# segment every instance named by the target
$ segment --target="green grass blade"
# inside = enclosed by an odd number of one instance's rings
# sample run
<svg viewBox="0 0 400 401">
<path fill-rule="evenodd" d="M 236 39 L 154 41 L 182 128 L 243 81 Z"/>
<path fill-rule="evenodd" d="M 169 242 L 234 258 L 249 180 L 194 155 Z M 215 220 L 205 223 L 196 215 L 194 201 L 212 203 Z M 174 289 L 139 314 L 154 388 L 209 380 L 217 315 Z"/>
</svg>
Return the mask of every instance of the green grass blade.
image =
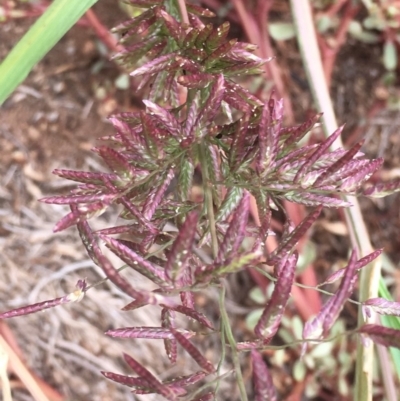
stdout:
<svg viewBox="0 0 400 401">
<path fill-rule="evenodd" d="M 60 39 L 97 0 L 55 0 L 38 20 L 34 24 L 12 50 L 0 66 L 0 106 L 7 98 L 15 89 L 28 75 L 31 70 Z"/>
<path fill-rule="evenodd" d="M 394 301 L 394 300 L 386 286 L 386 285 L 383 279 L 381 277 L 379 284 L 379 294 L 381 297 L 386 299 L 390 301 Z M 389 316 L 383 315 L 382 318 L 384 318 L 385 322 L 388 322 L 388 327 L 389 327 L 400 330 L 400 320 L 398 317 L 394 316 Z"/>
<path fill-rule="evenodd" d="M 381 318 L 382 324 L 385 326 L 400 330 L 400 319 L 395 316 L 390 316 L 382 315 Z M 391 346 L 390 350 L 397 375 L 400 379 L 400 350 L 392 347 Z M 379 295 L 383 298 L 393 302 L 393 299 L 382 278 L 381 277 L 379 285 Z"/>
</svg>

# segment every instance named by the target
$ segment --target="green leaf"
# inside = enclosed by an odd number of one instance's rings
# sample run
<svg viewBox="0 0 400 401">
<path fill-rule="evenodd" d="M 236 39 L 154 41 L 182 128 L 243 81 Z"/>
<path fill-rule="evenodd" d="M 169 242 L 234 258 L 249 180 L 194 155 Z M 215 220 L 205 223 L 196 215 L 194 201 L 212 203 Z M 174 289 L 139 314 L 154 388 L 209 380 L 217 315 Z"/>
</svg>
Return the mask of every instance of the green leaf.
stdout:
<svg viewBox="0 0 400 401">
<path fill-rule="evenodd" d="M 391 328 L 400 330 L 400 318 L 395 316 L 388 316 L 384 315 L 380 317 L 383 325 Z M 400 350 L 392 347 L 391 346 L 390 351 L 396 372 L 398 377 L 400 378 Z M 379 295 L 384 298 L 390 301 L 393 301 L 393 298 L 390 293 L 382 277 L 379 283 Z"/>
<path fill-rule="evenodd" d="M 303 381 L 307 373 L 307 369 L 303 361 L 301 360 L 297 360 L 294 365 L 293 368 L 293 376 L 296 381 L 301 382 Z"/>
<path fill-rule="evenodd" d="M 263 309 L 259 308 L 252 311 L 247 315 L 245 320 L 248 330 L 253 331 L 261 316 L 263 312 Z"/>
<path fill-rule="evenodd" d="M 397 54 L 397 50 L 395 44 L 391 41 L 389 40 L 385 42 L 383 52 L 383 62 L 384 66 L 388 71 L 392 71 L 396 68 L 398 61 Z"/>
<path fill-rule="evenodd" d="M 356 21 L 351 21 L 349 25 L 348 30 L 349 34 L 356 39 L 364 43 L 371 44 L 377 43 L 380 40 L 378 35 L 374 33 L 367 31 L 364 30 L 360 22 Z"/>
<path fill-rule="evenodd" d="M 265 304 L 267 301 L 266 296 L 259 286 L 255 287 L 249 292 L 249 298 L 254 302 L 260 304 Z"/>
<path fill-rule="evenodd" d="M 236 208 L 240 201 L 243 195 L 243 189 L 239 187 L 234 186 L 229 189 L 223 202 L 217 213 L 216 217 L 216 221 L 222 221 L 226 219 L 235 208 Z"/>
<path fill-rule="evenodd" d="M 227 265 L 216 268 L 215 271 L 218 275 L 224 275 L 229 273 L 233 273 L 237 272 L 245 267 L 253 266 L 259 261 L 261 254 L 260 250 L 259 251 L 251 252 L 240 255 L 232 259 L 232 261 Z"/>
<path fill-rule="evenodd" d="M 274 22 L 276 23 L 271 23 L 268 25 L 269 31 L 270 36 L 275 40 L 279 41 L 283 41 L 291 39 L 295 37 L 295 29 L 293 23 L 281 22 Z"/>
<path fill-rule="evenodd" d="M 386 25 L 387 23 L 383 17 L 376 15 L 370 15 L 363 20 L 363 25 L 366 29 L 371 30 L 376 30 L 383 31 L 386 29 Z"/>
<path fill-rule="evenodd" d="M 129 89 L 130 82 L 129 79 L 129 75 L 124 73 L 122 74 L 121 74 L 116 78 L 114 82 L 116 87 L 121 90 L 125 90 Z"/>
<path fill-rule="evenodd" d="M 309 241 L 307 241 L 304 246 L 299 256 L 297 271 L 302 271 L 308 267 L 309 265 L 315 261 L 317 252 L 316 247 L 316 246 L 313 242 Z"/>
<path fill-rule="evenodd" d="M 331 17 L 330 16 L 322 15 L 322 16 L 318 18 L 316 22 L 318 31 L 321 33 L 324 33 L 328 31 L 328 30 L 337 26 L 337 22 Z"/>
<path fill-rule="evenodd" d="M 97 0 L 55 0 L 29 30 L 11 51 L 0 66 L 0 106 L 15 89 L 28 75 L 31 70 L 61 38 Z"/>
<path fill-rule="evenodd" d="M 194 165 L 191 159 L 187 158 L 183 156 L 181 162 L 179 175 L 178 182 L 178 187 L 180 198 L 185 201 L 189 199 L 192 186 L 194 171 Z"/>
</svg>

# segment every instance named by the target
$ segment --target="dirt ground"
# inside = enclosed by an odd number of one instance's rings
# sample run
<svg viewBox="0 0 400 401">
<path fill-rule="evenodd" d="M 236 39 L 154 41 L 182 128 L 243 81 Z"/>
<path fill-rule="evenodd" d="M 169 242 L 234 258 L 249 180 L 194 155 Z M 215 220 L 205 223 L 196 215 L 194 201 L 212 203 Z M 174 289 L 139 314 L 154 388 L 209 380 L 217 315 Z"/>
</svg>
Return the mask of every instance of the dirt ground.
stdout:
<svg viewBox="0 0 400 401">
<path fill-rule="evenodd" d="M 75 26 L 52 50 L 0 109 L 0 311 L 73 292 L 76 280 L 86 277 L 90 283 L 100 280 L 104 274 L 88 258 L 74 229 L 52 234 L 53 225 L 67 212 L 64 207 L 41 204 L 37 199 L 59 193 L 69 189 L 71 184 L 50 174 L 54 168 L 83 169 L 101 168 L 90 148 L 96 144 L 96 138 L 112 132 L 106 117 L 113 112 L 135 108 L 138 102 L 133 94 L 116 87 L 116 79 L 123 73 L 108 58 L 108 52 L 89 27 Z M 132 315 L 119 311 L 128 299 L 111 285 L 105 284 L 91 290 L 80 304 L 15 319 L 7 322 L 21 349 L 21 357 L 34 373 L 65 396 L 64 400 L 83 401 L 122 401 L 151 398 L 135 398 L 131 393 L 103 378 L 99 371 L 127 372 L 121 354 L 132 351 L 146 365 L 167 376 L 180 370 L 180 365 L 167 371 L 159 357 L 163 345 L 145 341 L 134 344 L 107 338 L 103 334 L 107 329 L 132 325 Z M 349 41 L 340 54 L 334 74 L 332 94 L 340 123 L 348 122 L 344 137 L 350 142 L 366 137 L 364 151 L 371 157 L 384 156 L 386 160 L 382 175 L 385 179 L 400 177 L 400 111 L 384 109 L 367 121 L 368 112 L 379 95 L 386 96 L 379 80 L 382 73 L 379 48 Z M 374 246 L 384 247 L 393 264 L 384 265 L 394 278 L 389 284 L 400 282 L 399 270 L 394 270 L 400 261 L 400 234 L 399 195 L 377 201 L 361 200 Z M 294 40 L 276 47 L 277 57 L 284 72 L 299 124 L 312 110 L 311 100 Z M 316 266 L 325 266 L 330 259 L 346 258 L 346 229 L 338 220 L 338 213 L 326 213 L 317 231 L 320 239 Z M 32 23 L 31 18 L 0 23 L 0 61 Z M 102 0 L 93 8 L 101 21 L 110 28 L 126 18 L 114 0 Z M 134 315 L 135 325 L 158 326 L 158 316 L 150 309 Z M 15 401 L 32 400 L 25 387 L 16 377 L 12 377 Z M 104 217 L 104 224 L 113 222 L 117 217 L 107 213 Z M 232 313 L 242 310 L 242 305 L 232 305 Z M 244 279 L 249 289 L 252 284 Z M 395 288 L 400 297 L 399 285 Z M 215 344 L 210 343 L 210 351 Z"/>
</svg>

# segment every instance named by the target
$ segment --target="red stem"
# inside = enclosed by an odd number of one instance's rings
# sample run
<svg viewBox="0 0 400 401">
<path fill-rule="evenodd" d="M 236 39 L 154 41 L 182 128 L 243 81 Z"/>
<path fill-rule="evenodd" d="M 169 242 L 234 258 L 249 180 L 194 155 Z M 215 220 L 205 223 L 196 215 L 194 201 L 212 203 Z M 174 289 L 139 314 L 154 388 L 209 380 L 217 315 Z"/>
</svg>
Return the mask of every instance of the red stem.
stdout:
<svg viewBox="0 0 400 401">
<path fill-rule="evenodd" d="M 323 14 L 330 17 L 331 17 L 337 14 L 343 6 L 347 3 L 349 3 L 349 0 L 338 0 Z"/>
<path fill-rule="evenodd" d="M 85 16 L 91 26 L 99 38 L 111 51 L 115 52 L 119 52 L 123 50 L 123 46 L 119 45 L 117 41 L 111 34 L 108 29 L 101 22 L 93 10 L 90 9 L 86 12 Z"/>
<path fill-rule="evenodd" d="M 351 22 L 359 10 L 359 6 L 353 6 L 352 2 L 347 2 L 340 24 L 335 37 L 334 43 L 334 47 L 332 47 L 319 37 L 319 42 L 321 50 L 322 56 L 323 65 L 325 76 L 328 87 L 330 87 L 332 76 L 333 70 L 337 56 L 341 48 L 345 43 L 347 35 L 348 28 Z M 345 2 L 343 1 L 338 3 L 334 9 L 337 13 Z M 332 13 L 333 6 L 327 13 Z"/>
<path fill-rule="evenodd" d="M 287 93 L 282 77 L 281 71 L 278 63 L 275 58 L 273 49 L 271 44 L 270 37 L 268 30 L 269 13 L 273 2 L 273 0 L 258 0 L 257 12 L 258 16 L 258 23 L 260 31 L 260 49 L 264 58 L 268 58 L 272 57 L 272 60 L 265 65 L 265 68 L 269 73 L 275 84 L 278 96 L 282 97 L 284 100 L 286 120 L 288 124 L 293 124 L 295 120 L 293 110 L 292 103 Z"/>
<path fill-rule="evenodd" d="M 221 3 L 220 3 L 216 0 L 202 0 L 202 3 L 207 7 L 213 10 L 217 10 L 221 9 Z M 241 22 L 240 21 L 236 13 L 231 10 L 225 15 L 219 15 L 222 17 L 228 19 L 233 22 L 238 24 Z"/>
<path fill-rule="evenodd" d="M 247 11 L 242 0 L 232 0 L 234 6 L 241 22 L 243 28 L 249 41 L 259 46 L 259 55 L 264 58 L 273 58 L 270 62 L 266 63 L 264 68 L 268 77 L 272 79 L 275 85 L 278 96 L 284 98 L 285 109 L 286 113 L 285 114 L 287 121 L 290 124 L 294 122 L 294 116 L 291 101 L 287 94 L 279 68 L 279 67 L 274 57 L 274 53 L 269 38 L 267 27 L 269 11 L 272 3 L 271 0 L 259 0 L 257 10 L 258 18 L 256 18 Z"/>
</svg>

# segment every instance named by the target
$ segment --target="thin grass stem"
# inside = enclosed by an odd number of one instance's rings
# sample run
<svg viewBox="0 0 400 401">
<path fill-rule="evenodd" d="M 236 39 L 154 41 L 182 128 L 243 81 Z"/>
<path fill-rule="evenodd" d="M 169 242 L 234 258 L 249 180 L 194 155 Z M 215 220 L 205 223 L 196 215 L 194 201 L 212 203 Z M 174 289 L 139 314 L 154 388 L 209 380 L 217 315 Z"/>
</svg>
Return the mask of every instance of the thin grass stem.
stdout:
<svg viewBox="0 0 400 401">
<path fill-rule="evenodd" d="M 215 221 L 214 208 L 212 191 L 210 186 L 211 184 L 209 177 L 208 166 L 206 162 L 206 158 L 204 145 L 200 143 L 199 150 L 200 160 L 203 182 L 204 193 L 205 201 L 205 206 L 208 219 L 209 223 L 209 227 L 211 236 L 211 242 L 213 258 L 215 259 L 218 254 L 218 242 Z"/>
<path fill-rule="evenodd" d="M 225 333 L 229 344 L 231 348 L 232 358 L 235 370 L 237 383 L 238 385 L 241 397 L 241 401 L 248 401 L 248 399 L 245 387 L 243 376 L 241 370 L 240 362 L 238 353 L 236 347 L 236 342 L 234 336 L 232 332 L 228 315 L 225 306 L 225 297 L 226 291 L 225 286 L 223 282 L 221 282 L 221 289 L 219 299 L 219 306 L 221 317 L 221 331 L 223 330 Z"/>
</svg>

